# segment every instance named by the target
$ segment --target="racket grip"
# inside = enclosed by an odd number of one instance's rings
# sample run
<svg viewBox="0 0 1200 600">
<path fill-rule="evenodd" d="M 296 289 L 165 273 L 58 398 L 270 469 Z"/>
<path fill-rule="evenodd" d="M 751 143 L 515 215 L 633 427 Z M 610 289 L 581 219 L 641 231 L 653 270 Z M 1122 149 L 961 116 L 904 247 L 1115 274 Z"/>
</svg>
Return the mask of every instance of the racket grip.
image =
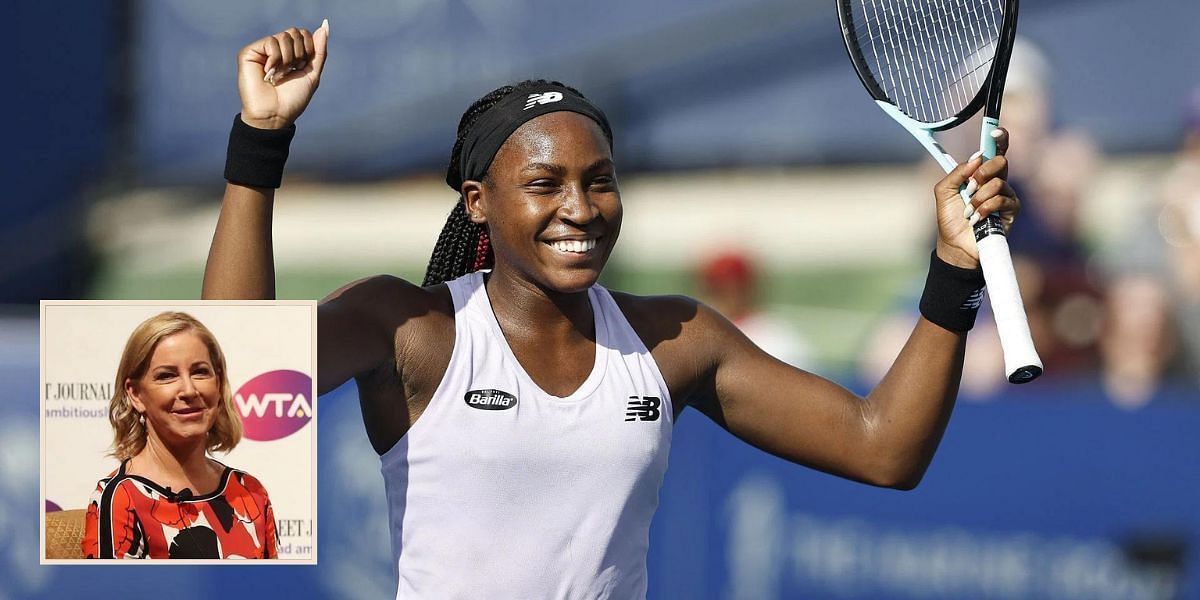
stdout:
<svg viewBox="0 0 1200 600">
<path fill-rule="evenodd" d="M 991 215 L 976 225 L 979 256 L 995 321 L 999 334 L 1004 357 L 1006 375 L 1010 383 L 1018 384 L 1032 381 L 1043 373 L 1043 365 L 1033 344 L 1006 237 L 994 229 L 1001 227 L 997 218 Z"/>
<path fill-rule="evenodd" d="M 984 117 L 982 127 L 981 125 L 980 148 L 983 153 L 985 160 L 995 157 L 997 152 L 996 139 L 991 135 L 994 130 L 998 128 L 999 124 L 998 120 L 990 117 Z"/>
</svg>

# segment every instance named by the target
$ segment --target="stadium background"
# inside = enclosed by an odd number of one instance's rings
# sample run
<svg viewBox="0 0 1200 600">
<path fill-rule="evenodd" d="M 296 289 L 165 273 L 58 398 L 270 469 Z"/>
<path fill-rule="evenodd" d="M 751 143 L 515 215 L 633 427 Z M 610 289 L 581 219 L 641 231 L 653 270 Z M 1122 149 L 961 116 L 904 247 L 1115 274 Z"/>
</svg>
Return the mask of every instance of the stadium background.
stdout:
<svg viewBox="0 0 1200 600">
<path fill-rule="evenodd" d="M 911 315 L 931 234 L 925 204 L 935 175 L 910 139 L 867 100 L 844 57 L 831 3 L 734 0 L 588 3 L 478 0 L 345 3 L 285 0 L 258 3 L 174 1 L 18 5 L 12 7 L 9 38 L 16 76 L 3 100 L 9 116 L 0 260 L 0 440 L 0 597 L 62 597 L 168 593 L 175 597 L 381 597 L 393 590 L 381 477 L 364 435 L 352 385 L 319 399 L 320 541 L 317 567 L 102 569 L 37 565 L 37 300 L 45 298 L 195 298 L 220 196 L 224 139 L 236 109 L 235 53 L 247 41 L 291 25 L 331 21 L 332 48 L 322 88 L 303 117 L 276 212 L 276 251 L 281 298 L 315 298 L 356 277 L 383 271 L 418 279 L 453 195 L 438 181 L 458 117 L 471 100 L 497 85 L 529 76 L 556 77 L 580 88 L 610 113 L 628 214 L 605 284 L 635 292 L 699 293 L 699 262 L 724 248 L 739 247 L 761 270 L 763 304 L 804 341 L 810 368 L 861 391 L 870 384 L 870 358 L 888 321 Z M 744 446 L 690 410 L 681 417 L 650 550 L 650 597 L 1027 598 L 1200 598 L 1197 378 L 1182 349 L 1141 394 L 1116 387 L 1100 340 L 1090 350 L 1049 365 L 1046 379 L 1024 388 L 969 386 L 924 484 L 912 493 L 875 490 L 785 464 Z M 1101 159 L 1087 172 L 1069 252 L 1079 260 L 1089 293 L 1065 319 L 1066 331 L 1104 334 L 1111 322 L 1146 305 L 1107 287 L 1145 244 L 1170 247 L 1145 259 L 1166 262 L 1182 220 L 1159 210 L 1164 183 L 1187 158 L 1180 149 L 1200 121 L 1189 103 L 1200 80 L 1200 5 L 1177 1 L 1047 0 L 1023 6 L 1020 32 L 1045 55 L 1053 129 L 1085 133 Z M 1186 349 L 1200 298 L 1173 292 L 1169 335 Z M 1169 288 L 1170 265 L 1144 269 Z M 1133 357 L 1142 347 L 1114 342 L 1117 356 Z M 1054 155 L 1068 172 L 1077 155 Z M 1070 279 L 1051 270 L 1047 282 Z"/>
</svg>

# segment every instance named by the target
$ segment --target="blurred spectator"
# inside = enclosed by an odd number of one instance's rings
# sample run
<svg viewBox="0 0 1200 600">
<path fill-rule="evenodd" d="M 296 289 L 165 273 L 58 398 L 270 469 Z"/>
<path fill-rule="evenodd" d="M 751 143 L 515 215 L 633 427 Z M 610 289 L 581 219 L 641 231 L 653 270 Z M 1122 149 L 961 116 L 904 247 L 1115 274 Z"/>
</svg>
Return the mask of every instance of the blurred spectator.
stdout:
<svg viewBox="0 0 1200 600">
<path fill-rule="evenodd" d="M 1165 287 L 1158 278 L 1142 273 L 1118 276 L 1109 288 L 1105 331 L 1102 342 L 1102 352 L 1104 368 L 1103 379 L 1106 392 L 1113 403 L 1128 408 L 1138 408 L 1149 402 L 1158 388 L 1161 380 L 1176 352 L 1175 330 L 1172 324 L 1170 300 Z"/>
<path fill-rule="evenodd" d="M 1053 126 L 1049 82 L 1053 80 L 1050 66 L 1043 54 L 1027 40 L 1018 39 L 1013 47 L 1000 124 L 1010 131 L 1009 182 L 1022 201 L 1022 212 L 1009 239 L 1015 267 L 1034 341 L 1049 377 L 1068 377 L 1097 371 L 1099 367 L 1099 338 L 1104 315 L 1103 284 L 1087 266 L 1088 256 L 1081 233 L 1081 203 L 1098 168 L 1099 157 L 1094 142 L 1083 132 L 1059 129 Z M 997 332 L 986 304 L 968 341 L 962 384 L 964 395 L 978 399 L 997 393 L 1005 384 L 1002 353 Z M 900 350 L 915 318 L 915 303 L 907 303 L 905 314 L 888 317 L 869 339 L 859 363 L 862 376 L 869 384 L 879 380 Z M 943 144 L 956 156 L 963 158 L 978 150 L 979 117 L 948 132 Z M 932 181 L 943 176 L 933 161 L 925 161 Z"/>
<path fill-rule="evenodd" d="M 1175 298 L 1176 315 L 1186 353 L 1190 358 L 1189 369 L 1193 377 L 1200 373 L 1200 87 L 1196 87 L 1189 99 L 1185 113 L 1186 123 L 1184 140 L 1173 167 L 1165 179 L 1161 194 L 1157 221 L 1158 239 L 1165 243 L 1170 274 L 1170 291 Z"/>
<path fill-rule="evenodd" d="M 1033 336 L 1050 376 L 1063 376 L 1098 369 L 1098 341 L 1103 312 L 1103 283 L 1087 266 L 1087 254 L 1081 234 L 1081 204 L 1098 169 L 1098 155 L 1092 140 L 1085 133 L 1052 127 L 1049 83 L 1054 78 L 1043 54 L 1029 42 L 1019 39 L 1014 49 L 1006 87 L 1002 123 L 1011 133 L 1009 180 L 1022 201 L 1021 223 L 1009 238 Z"/>
<path fill-rule="evenodd" d="M 1200 209 L 1200 87 L 1190 97 L 1185 110 L 1184 139 L 1181 148 L 1153 200 L 1146 204 L 1122 240 L 1115 244 L 1114 277 L 1110 291 L 1103 345 L 1105 387 L 1113 401 L 1120 405 L 1133 408 L 1149 403 L 1165 376 L 1186 377 L 1192 387 L 1200 382 Z"/>
<path fill-rule="evenodd" d="M 731 321 L 757 345 L 771 355 L 791 365 L 808 370 L 814 369 L 809 345 L 794 329 L 790 323 L 761 309 L 756 269 L 748 255 L 738 250 L 729 249 L 712 256 L 702 264 L 699 275 L 700 292 L 706 302 Z"/>
</svg>

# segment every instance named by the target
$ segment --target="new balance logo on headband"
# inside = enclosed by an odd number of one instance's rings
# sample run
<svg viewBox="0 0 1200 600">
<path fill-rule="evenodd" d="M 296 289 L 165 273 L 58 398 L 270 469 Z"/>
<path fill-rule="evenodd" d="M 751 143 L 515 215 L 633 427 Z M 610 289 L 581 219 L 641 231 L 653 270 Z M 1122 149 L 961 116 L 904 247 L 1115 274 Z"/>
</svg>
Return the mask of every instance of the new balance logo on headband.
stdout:
<svg viewBox="0 0 1200 600">
<path fill-rule="evenodd" d="M 527 110 L 538 104 L 547 104 L 560 101 L 564 98 L 561 92 L 551 91 L 552 92 L 530 94 L 523 110 Z"/>
</svg>

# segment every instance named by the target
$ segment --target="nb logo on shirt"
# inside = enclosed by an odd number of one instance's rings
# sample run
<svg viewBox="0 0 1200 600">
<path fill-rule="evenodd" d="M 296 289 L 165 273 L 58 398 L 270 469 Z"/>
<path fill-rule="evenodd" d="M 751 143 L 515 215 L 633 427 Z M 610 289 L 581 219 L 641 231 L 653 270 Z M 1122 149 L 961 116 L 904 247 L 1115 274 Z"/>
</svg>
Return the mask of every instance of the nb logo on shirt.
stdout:
<svg viewBox="0 0 1200 600">
<path fill-rule="evenodd" d="M 657 421 L 661 414 L 660 409 L 661 401 L 658 397 L 644 396 L 630 396 L 625 416 L 625 422 L 636 421 Z"/>
<path fill-rule="evenodd" d="M 552 91 L 552 92 L 529 94 L 528 98 L 523 110 L 528 110 L 538 104 L 547 104 L 560 101 L 564 98 L 561 92 Z"/>
</svg>

